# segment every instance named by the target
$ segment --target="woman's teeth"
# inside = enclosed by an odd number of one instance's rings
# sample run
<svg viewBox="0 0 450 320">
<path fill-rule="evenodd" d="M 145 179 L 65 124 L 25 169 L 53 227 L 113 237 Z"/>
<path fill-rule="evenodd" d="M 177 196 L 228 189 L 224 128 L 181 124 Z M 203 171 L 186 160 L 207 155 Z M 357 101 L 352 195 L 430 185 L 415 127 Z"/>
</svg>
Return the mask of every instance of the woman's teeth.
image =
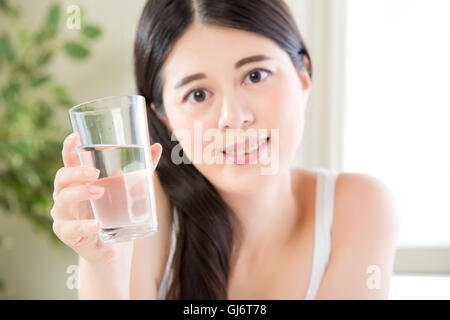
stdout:
<svg viewBox="0 0 450 320">
<path fill-rule="evenodd" d="M 236 156 L 241 156 L 247 154 L 253 153 L 255 151 L 268 140 L 266 139 L 264 139 L 259 142 L 254 142 L 244 149 L 240 149 L 235 153 L 234 151 L 230 152 L 227 152 L 227 155 Z"/>
</svg>

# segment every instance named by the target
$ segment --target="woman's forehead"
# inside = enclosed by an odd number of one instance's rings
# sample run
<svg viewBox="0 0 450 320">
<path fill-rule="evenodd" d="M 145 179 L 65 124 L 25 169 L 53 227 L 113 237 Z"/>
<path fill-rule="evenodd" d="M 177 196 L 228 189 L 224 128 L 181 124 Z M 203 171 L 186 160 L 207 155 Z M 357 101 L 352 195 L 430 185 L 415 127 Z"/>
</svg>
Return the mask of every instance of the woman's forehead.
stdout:
<svg viewBox="0 0 450 320">
<path fill-rule="evenodd" d="M 209 65 L 214 66 L 221 65 L 234 68 L 235 63 L 239 60 L 246 57 L 263 54 L 276 57 L 279 53 L 279 49 L 275 42 L 268 38 L 258 34 L 236 29 L 213 26 L 194 24 L 177 41 L 168 56 L 162 68 L 165 79 L 176 79 L 191 73 L 203 72 Z"/>
</svg>

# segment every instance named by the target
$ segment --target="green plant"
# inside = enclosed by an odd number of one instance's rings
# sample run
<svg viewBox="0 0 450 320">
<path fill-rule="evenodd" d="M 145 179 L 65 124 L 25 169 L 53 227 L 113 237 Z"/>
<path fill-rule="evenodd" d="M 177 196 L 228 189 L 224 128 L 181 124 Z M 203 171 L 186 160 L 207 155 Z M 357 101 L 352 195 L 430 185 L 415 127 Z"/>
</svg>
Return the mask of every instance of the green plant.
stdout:
<svg viewBox="0 0 450 320">
<path fill-rule="evenodd" d="M 12 5 L 8 0 L 0 0 L 0 19 L 9 22 L 0 31 L 0 211 L 7 215 L 20 214 L 27 218 L 37 230 L 48 234 L 55 243 L 59 243 L 51 230 L 52 220 L 49 213 L 52 206 L 53 181 L 58 168 L 62 166 L 61 152 L 62 144 L 61 138 L 68 134 L 67 130 L 60 126 L 56 118 L 57 112 L 67 112 L 68 108 L 74 104 L 66 87 L 56 81 L 49 69 L 57 54 L 61 54 L 73 61 L 79 62 L 89 57 L 92 43 L 101 36 L 101 30 L 97 25 L 84 23 L 82 10 L 81 14 L 81 28 L 78 32 L 62 33 L 65 12 L 58 1 L 47 8 L 45 19 L 39 28 L 31 30 L 22 19 L 22 11 L 20 7 Z"/>
</svg>

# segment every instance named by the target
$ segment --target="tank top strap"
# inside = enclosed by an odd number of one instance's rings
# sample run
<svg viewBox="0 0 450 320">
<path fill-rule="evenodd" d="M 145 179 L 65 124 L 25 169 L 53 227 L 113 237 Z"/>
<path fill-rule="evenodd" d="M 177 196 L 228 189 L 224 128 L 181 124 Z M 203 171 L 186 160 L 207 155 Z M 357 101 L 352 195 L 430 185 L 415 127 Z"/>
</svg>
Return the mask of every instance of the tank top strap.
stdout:
<svg viewBox="0 0 450 320">
<path fill-rule="evenodd" d="M 332 169 L 319 168 L 315 170 L 317 174 L 316 187 L 315 216 L 314 239 L 314 245 L 312 271 L 310 280 L 310 284 L 305 299 L 307 300 L 314 299 L 316 295 L 328 264 L 331 251 L 331 232 L 333 223 L 334 211 L 335 187 L 339 172 Z"/>
<path fill-rule="evenodd" d="M 179 222 L 178 213 L 175 206 L 174 208 L 173 213 L 172 231 L 171 236 L 171 243 L 169 255 L 168 260 L 165 267 L 165 271 L 160 285 L 158 289 L 158 300 L 164 300 L 166 294 L 168 290 L 173 277 L 172 266 L 172 262 L 176 245 L 177 235 L 179 226 Z"/>
</svg>

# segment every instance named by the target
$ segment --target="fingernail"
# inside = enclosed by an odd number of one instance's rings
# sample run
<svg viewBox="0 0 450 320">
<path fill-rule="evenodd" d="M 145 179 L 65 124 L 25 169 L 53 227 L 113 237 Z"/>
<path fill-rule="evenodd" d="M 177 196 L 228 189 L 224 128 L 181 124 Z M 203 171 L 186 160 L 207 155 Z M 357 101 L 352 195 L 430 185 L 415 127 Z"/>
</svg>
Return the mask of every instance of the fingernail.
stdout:
<svg viewBox="0 0 450 320">
<path fill-rule="evenodd" d="M 92 195 L 97 195 L 101 193 L 103 189 L 102 187 L 94 186 L 90 186 L 88 189 L 89 193 L 94 194 Z"/>
<path fill-rule="evenodd" d="M 72 133 L 67 137 L 67 141 L 69 141 L 69 142 L 75 138 L 76 134 L 74 131 L 73 133 Z"/>
<path fill-rule="evenodd" d="M 74 141 L 75 136 L 76 138 L 76 133 L 74 132 L 75 133 L 71 133 L 66 139 L 64 143 L 65 144 L 69 144 L 73 141 Z"/>
<path fill-rule="evenodd" d="M 91 224 L 91 228 L 94 232 L 95 231 L 97 230 L 99 226 L 99 222 L 97 221 L 93 221 Z"/>
<path fill-rule="evenodd" d="M 100 172 L 99 170 L 95 168 L 90 168 L 92 169 L 88 169 L 84 170 L 84 175 L 87 177 L 98 177 L 98 176 Z"/>
</svg>

